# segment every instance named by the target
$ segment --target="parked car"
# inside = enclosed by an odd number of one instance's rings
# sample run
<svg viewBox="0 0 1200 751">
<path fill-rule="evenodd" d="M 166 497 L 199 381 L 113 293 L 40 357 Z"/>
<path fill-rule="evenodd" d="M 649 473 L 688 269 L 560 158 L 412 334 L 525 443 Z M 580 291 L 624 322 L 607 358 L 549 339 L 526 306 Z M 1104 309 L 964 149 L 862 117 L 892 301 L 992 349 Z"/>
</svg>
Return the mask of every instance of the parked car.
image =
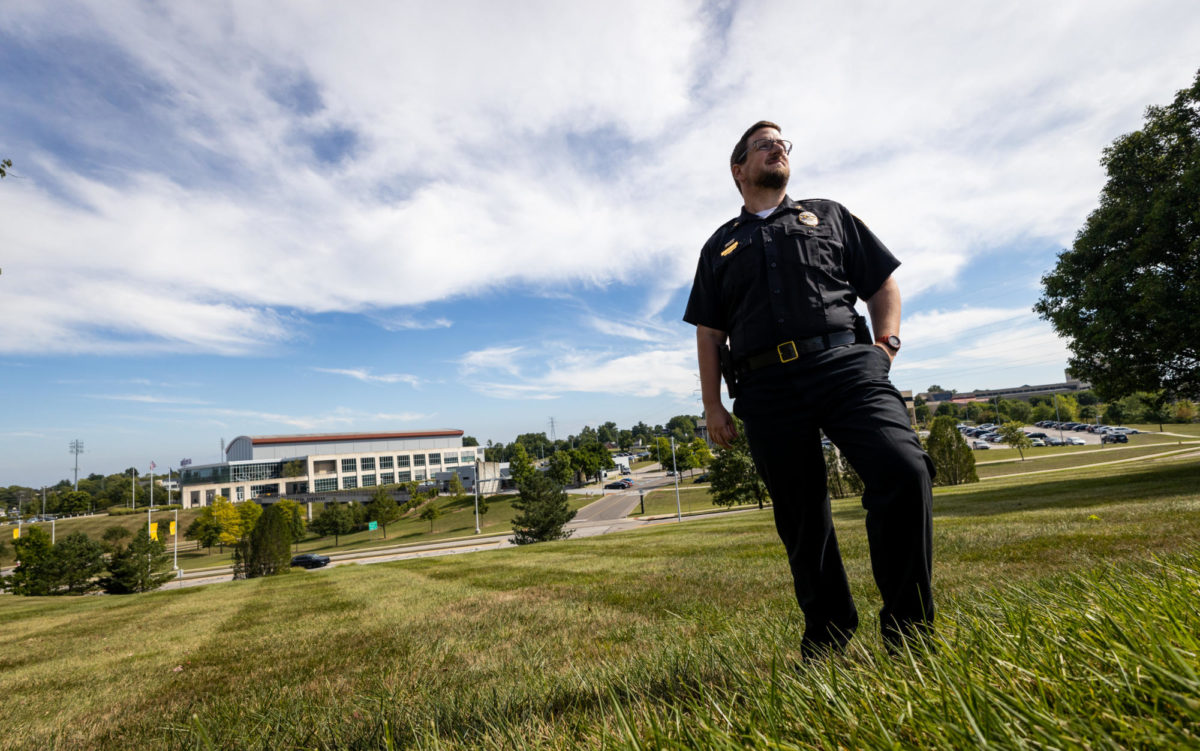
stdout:
<svg viewBox="0 0 1200 751">
<path fill-rule="evenodd" d="M 1087 442 L 1083 439 L 1079 437 L 1074 436 L 1070 436 L 1065 439 L 1065 443 L 1069 445 L 1086 445 Z"/>
<path fill-rule="evenodd" d="M 291 559 L 291 567 L 299 566 L 308 569 L 323 567 L 329 564 L 331 559 L 327 556 L 311 553 L 297 555 Z"/>
<path fill-rule="evenodd" d="M 1043 447 L 1047 446 L 1047 442 L 1040 438 L 1032 438 L 1031 441 L 1031 447 Z"/>
<path fill-rule="evenodd" d="M 972 449 L 991 449 L 990 445 L 985 441 L 977 439 L 972 441 Z"/>
<path fill-rule="evenodd" d="M 1114 443 L 1128 443 L 1128 436 L 1122 433 L 1104 433 L 1101 438 L 1101 444 Z"/>
</svg>

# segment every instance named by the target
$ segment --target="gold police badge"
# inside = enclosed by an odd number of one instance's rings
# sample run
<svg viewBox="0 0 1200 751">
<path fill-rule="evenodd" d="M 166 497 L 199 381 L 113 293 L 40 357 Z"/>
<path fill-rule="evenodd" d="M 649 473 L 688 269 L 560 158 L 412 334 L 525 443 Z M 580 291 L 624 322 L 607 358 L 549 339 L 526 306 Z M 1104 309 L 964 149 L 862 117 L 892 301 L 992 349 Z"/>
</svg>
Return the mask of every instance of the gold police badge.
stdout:
<svg viewBox="0 0 1200 751">
<path fill-rule="evenodd" d="M 803 211 L 798 216 L 798 220 L 803 224 L 807 226 L 817 226 L 819 222 L 818 216 L 809 211 Z"/>
</svg>

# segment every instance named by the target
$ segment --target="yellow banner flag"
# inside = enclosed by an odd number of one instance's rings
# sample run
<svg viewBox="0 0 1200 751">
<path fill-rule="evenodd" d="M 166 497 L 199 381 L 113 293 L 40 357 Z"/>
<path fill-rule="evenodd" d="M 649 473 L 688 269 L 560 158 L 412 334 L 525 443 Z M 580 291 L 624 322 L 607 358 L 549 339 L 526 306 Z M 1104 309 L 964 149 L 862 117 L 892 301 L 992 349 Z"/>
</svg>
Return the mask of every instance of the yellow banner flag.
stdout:
<svg viewBox="0 0 1200 751">
<path fill-rule="evenodd" d="M 158 539 L 158 523 L 150 523 L 150 535 L 151 539 L 156 540 Z"/>
<path fill-rule="evenodd" d="M 13 539 L 19 539 L 20 535 L 20 528 L 18 527 L 13 529 Z"/>
<path fill-rule="evenodd" d="M 176 536 L 176 522 L 172 520 L 169 524 L 169 536 Z"/>
</svg>

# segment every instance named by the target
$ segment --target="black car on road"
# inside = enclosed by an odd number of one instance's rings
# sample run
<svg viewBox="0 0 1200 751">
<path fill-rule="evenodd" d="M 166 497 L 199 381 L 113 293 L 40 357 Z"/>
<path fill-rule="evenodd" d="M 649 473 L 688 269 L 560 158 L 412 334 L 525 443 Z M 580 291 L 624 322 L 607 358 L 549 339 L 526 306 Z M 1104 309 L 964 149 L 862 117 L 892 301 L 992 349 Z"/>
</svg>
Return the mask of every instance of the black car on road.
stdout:
<svg viewBox="0 0 1200 751">
<path fill-rule="evenodd" d="M 290 566 L 294 567 L 299 566 L 307 569 L 323 567 L 330 563 L 331 559 L 327 556 L 311 553 L 298 555 L 292 558 Z"/>
<path fill-rule="evenodd" d="M 1119 433 L 1104 433 L 1101 438 L 1101 444 L 1114 443 L 1128 443 L 1128 438 L 1125 434 Z"/>
</svg>

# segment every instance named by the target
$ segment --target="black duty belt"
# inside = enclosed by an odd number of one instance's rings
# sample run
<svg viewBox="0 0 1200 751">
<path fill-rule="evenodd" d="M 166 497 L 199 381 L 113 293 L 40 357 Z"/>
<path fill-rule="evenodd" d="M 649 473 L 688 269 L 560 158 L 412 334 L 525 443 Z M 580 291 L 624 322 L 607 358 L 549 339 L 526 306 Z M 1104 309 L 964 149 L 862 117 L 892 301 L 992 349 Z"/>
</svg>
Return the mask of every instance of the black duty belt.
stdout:
<svg viewBox="0 0 1200 751">
<path fill-rule="evenodd" d="M 820 351 L 850 344 L 856 341 L 855 331 L 844 331 L 820 335 L 803 339 L 784 342 L 773 348 L 739 359 L 735 364 L 735 370 L 740 374 L 748 373 L 766 367 L 791 362 L 798 359 L 801 354 Z"/>
</svg>

